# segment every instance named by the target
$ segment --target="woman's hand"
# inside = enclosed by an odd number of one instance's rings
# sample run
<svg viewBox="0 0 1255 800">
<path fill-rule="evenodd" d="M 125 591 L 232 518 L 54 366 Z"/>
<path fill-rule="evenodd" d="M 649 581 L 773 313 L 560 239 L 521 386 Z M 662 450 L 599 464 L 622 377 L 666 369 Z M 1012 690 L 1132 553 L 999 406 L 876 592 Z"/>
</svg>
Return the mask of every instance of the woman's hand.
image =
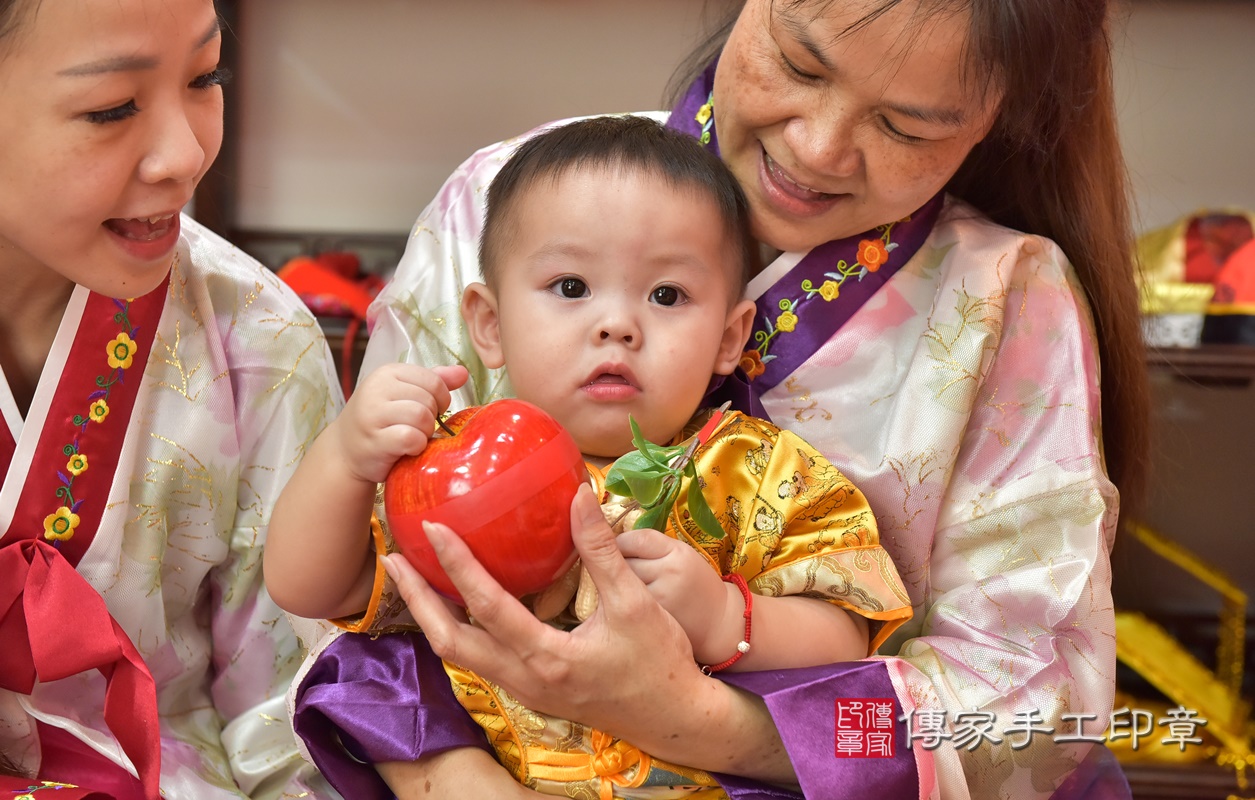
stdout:
<svg viewBox="0 0 1255 800">
<path fill-rule="evenodd" d="M 478 627 L 456 619 L 440 598 L 400 555 L 388 555 L 383 561 L 437 655 L 497 682 L 528 707 L 605 730 L 667 760 L 700 768 L 787 783 L 796 779 L 767 710 L 759 700 L 703 675 L 695 664 L 688 639 L 676 620 L 661 607 L 626 563 L 589 487 L 581 487 L 571 508 L 574 545 L 599 591 L 598 609 L 581 625 L 568 633 L 544 624 L 491 578 L 458 537 L 444 526 L 430 525 L 427 534 L 441 564 L 463 598 Z"/>
<path fill-rule="evenodd" d="M 385 762 L 376 765 L 376 770 L 399 800 L 417 800 L 434 797 L 440 798 L 455 797 L 461 800 L 497 800 L 537 798 L 543 796 L 516 782 L 509 772 L 486 751 L 471 747 L 443 751 L 416 762 Z"/>
<path fill-rule="evenodd" d="M 458 589 L 478 627 L 456 620 L 437 594 L 396 554 L 384 561 L 436 653 L 446 660 L 477 672 L 507 688 L 523 704 L 553 715 L 598 725 L 605 724 L 606 711 L 616 706 L 657 706 L 655 681 L 641 679 L 641 673 L 667 669 L 678 683 L 699 686 L 707 681 L 696 668 L 686 635 L 627 566 L 589 488 L 582 486 L 571 507 L 573 536 L 583 564 L 598 587 L 599 607 L 585 623 L 568 633 L 540 622 L 531 612 L 490 577 L 458 536 L 442 525 L 427 525 L 427 535 L 444 569 Z M 662 722 L 662 709 L 651 722 Z"/>
</svg>

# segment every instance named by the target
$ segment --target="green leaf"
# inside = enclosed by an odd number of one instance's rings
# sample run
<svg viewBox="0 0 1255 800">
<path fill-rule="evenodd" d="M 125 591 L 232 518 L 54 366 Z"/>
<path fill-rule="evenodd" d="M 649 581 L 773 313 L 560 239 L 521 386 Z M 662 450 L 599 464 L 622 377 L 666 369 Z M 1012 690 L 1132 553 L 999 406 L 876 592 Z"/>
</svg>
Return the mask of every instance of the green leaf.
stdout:
<svg viewBox="0 0 1255 800">
<path fill-rule="evenodd" d="M 629 422 L 632 435 L 632 441 L 634 446 L 640 451 L 644 453 L 647 445 L 650 444 L 643 436 L 634 418 L 629 413 Z"/>
<path fill-rule="evenodd" d="M 633 529 L 639 529 L 652 528 L 660 531 L 664 530 L 670 506 L 663 504 L 646 510 L 637 520 Z"/>
<path fill-rule="evenodd" d="M 627 488 L 627 492 L 612 491 L 635 499 L 643 507 L 650 507 L 657 503 L 663 491 L 663 487 L 667 476 L 648 472 L 640 472 L 624 470 L 620 473 L 620 477 Z"/>
<path fill-rule="evenodd" d="M 618 458 L 612 465 L 607 474 L 606 489 L 618 495 L 629 496 L 630 489 L 623 477 L 624 472 L 662 475 L 667 473 L 662 471 L 642 454 L 636 451 L 632 451 Z"/>
<path fill-rule="evenodd" d="M 722 539 L 726 533 L 710 508 L 702 493 L 699 480 L 694 478 L 689 481 L 687 497 L 688 510 L 692 519 L 704 533 L 716 539 Z"/>
<path fill-rule="evenodd" d="M 672 460 L 685 450 L 682 445 L 672 446 L 664 446 L 658 445 L 644 438 L 635 420 L 629 414 L 629 421 L 632 433 L 632 443 L 644 457 L 661 468 L 668 469 Z"/>
</svg>

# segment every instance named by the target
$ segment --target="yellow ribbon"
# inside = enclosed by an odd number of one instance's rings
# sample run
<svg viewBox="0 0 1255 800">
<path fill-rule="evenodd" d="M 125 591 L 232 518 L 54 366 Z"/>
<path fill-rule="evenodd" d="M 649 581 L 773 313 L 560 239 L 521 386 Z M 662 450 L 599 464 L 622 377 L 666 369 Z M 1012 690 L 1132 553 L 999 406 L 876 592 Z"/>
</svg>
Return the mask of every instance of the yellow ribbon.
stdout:
<svg viewBox="0 0 1255 800">
<path fill-rule="evenodd" d="M 525 756 L 528 774 L 530 778 L 560 782 L 584 781 L 600 779 L 599 800 L 612 800 L 614 786 L 633 788 L 642 786 L 651 768 L 651 757 L 632 745 L 595 730 L 589 735 L 593 753 L 558 753 L 539 748 L 527 748 Z M 634 777 L 627 775 L 635 769 Z"/>
</svg>

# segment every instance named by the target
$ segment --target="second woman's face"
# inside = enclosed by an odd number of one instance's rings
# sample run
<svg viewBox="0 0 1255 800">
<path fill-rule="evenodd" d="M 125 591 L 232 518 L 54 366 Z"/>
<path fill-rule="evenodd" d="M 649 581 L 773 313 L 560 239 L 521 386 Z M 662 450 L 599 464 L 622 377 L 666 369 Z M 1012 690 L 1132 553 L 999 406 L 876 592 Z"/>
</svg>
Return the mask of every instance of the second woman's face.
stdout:
<svg viewBox="0 0 1255 800">
<path fill-rule="evenodd" d="M 17 25 L 0 43 L 0 264 L 0 276 L 46 272 L 114 297 L 133 297 L 155 288 L 169 269 L 179 234 L 179 213 L 218 153 L 222 138 L 222 93 L 218 63 L 221 35 L 212 0 L 61 0 L 19 3 Z"/>
<path fill-rule="evenodd" d="M 976 92 L 960 78 L 968 19 L 964 13 L 916 20 L 917 0 L 905 0 L 863 27 L 846 31 L 869 10 L 869 0 L 748 0 L 723 50 L 715 75 L 714 102 L 716 129 L 722 155 L 749 198 L 756 238 L 780 250 L 802 250 L 906 217 L 942 188 L 993 123 L 999 97 Z"/>
</svg>

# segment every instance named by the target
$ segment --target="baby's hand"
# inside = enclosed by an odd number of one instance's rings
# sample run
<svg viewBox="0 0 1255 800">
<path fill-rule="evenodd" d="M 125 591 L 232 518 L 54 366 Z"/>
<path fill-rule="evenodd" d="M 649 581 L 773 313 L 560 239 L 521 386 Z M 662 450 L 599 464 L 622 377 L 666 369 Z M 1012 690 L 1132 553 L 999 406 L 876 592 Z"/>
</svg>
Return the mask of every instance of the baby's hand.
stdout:
<svg viewBox="0 0 1255 800">
<path fill-rule="evenodd" d="M 328 428 L 345 468 L 354 479 L 373 484 L 382 483 L 397 460 L 406 455 L 416 455 L 422 452 L 435 429 L 438 417 L 450 404 L 450 391 L 464 385 L 469 375 L 464 367 L 458 366 L 429 369 L 412 364 L 395 363 L 380 367 L 367 376 L 354 392 L 340 415 Z"/>
<path fill-rule="evenodd" d="M 728 587 L 706 557 L 696 549 L 653 529 L 639 529 L 623 532 L 616 540 L 631 569 L 645 584 L 657 602 L 671 614 L 686 633 L 700 662 L 708 640 L 716 636 L 728 605 Z"/>
</svg>

